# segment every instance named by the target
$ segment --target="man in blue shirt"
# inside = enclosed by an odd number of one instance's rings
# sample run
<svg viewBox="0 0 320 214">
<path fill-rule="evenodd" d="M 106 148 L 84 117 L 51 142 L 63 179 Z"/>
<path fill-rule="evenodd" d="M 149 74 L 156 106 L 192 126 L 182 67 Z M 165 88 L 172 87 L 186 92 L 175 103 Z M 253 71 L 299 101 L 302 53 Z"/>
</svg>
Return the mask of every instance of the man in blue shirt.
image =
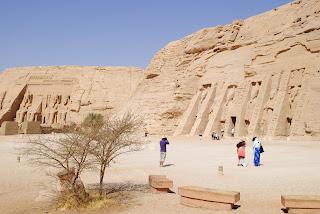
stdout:
<svg viewBox="0 0 320 214">
<path fill-rule="evenodd" d="M 160 144 L 160 167 L 163 167 L 164 162 L 166 158 L 166 147 L 169 143 L 169 142 L 166 137 L 165 137 L 161 139 Z"/>
</svg>

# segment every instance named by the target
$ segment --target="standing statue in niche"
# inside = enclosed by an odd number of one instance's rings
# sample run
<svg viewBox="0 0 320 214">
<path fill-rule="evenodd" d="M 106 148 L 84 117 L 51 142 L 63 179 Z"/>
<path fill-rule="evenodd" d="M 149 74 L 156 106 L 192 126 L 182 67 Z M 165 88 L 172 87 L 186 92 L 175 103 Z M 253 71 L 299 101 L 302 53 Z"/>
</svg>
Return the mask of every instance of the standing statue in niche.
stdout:
<svg viewBox="0 0 320 214">
<path fill-rule="evenodd" d="M 226 118 L 228 110 L 228 106 L 231 106 L 233 101 L 234 101 L 235 91 L 235 86 L 231 86 L 230 88 L 230 85 L 226 92 L 226 96 L 224 106 L 222 110 L 221 117 L 220 121 L 226 121 Z"/>
<path fill-rule="evenodd" d="M 265 136 L 267 134 L 268 124 L 270 124 L 270 120 L 271 122 L 274 106 L 274 102 L 277 89 L 272 89 L 270 93 L 270 96 L 263 110 L 262 118 L 258 128 L 259 130 L 259 134 L 260 132 L 262 136 Z"/>
<path fill-rule="evenodd" d="M 261 83 L 256 82 L 252 82 L 251 84 L 251 88 L 250 99 L 247 105 L 246 111 L 245 120 L 249 121 L 251 120 L 251 116 L 256 102 L 257 97 L 258 97 L 260 86 Z"/>
<path fill-rule="evenodd" d="M 253 103 L 258 96 L 259 92 L 260 86 L 257 82 L 252 82 L 252 86 L 250 99 L 250 103 Z"/>
<path fill-rule="evenodd" d="M 267 134 L 268 124 L 270 124 L 270 122 L 272 117 L 273 111 L 273 109 L 274 108 L 266 106 L 268 107 L 264 108 L 262 118 L 259 124 L 258 123 L 258 127 L 259 133 L 262 135 L 260 136 L 265 136 Z"/>
<path fill-rule="evenodd" d="M 293 109 L 294 102 L 299 93 L 299 88 L 294 86 L 291 86 L 289 89 L 288 93 L 289 95 L 289 100 L 290 108 Z"/>
<path fill-rule="evenodd" d="M 227 95 L 226 104 L 225 106 L 229 106 L 231 102 L 232 103 L 234 100 L 236 86 L 232 86 L 232 87 L 228 89 Z"/>
</svg>

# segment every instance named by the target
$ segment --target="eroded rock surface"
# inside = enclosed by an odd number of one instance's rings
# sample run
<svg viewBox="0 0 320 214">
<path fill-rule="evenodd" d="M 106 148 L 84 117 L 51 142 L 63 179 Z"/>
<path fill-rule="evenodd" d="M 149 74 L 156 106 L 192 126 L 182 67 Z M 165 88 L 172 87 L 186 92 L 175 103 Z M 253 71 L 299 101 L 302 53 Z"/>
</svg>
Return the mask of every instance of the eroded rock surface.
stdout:
<svg viewBox="0 0 320 214">
<path fill-rule="evenodd" d="M 4 121 L 16 121 L 20 124 L 26 121 L 38 121 L 44 126 L 59 128 L 72 122 L 79 123 L 88 113 L 93 112 L 100 113 L 104 115 L 112 114 L 118 111 L 121 107 L 125 105 L 134 90 L 143 77 L 143 71 L 137 68 L 115 67 L 88 67 L 66 66 L 57 66 L 55 67 L 39 67 L 17 68 L 8 69 L 1 74 L 0 83 L 0 124 Z"/>
<path fill-rule="evenodd" d="M 0 124 L 4 121 L 41 121 L 43 127 L 81 121 L 87 113 L 94 111 L 105 114 L 119 113 L 131 110 L 144 117 L 147 131 L 152 134 L 199 135 L 210 136 L 213 131 L 220 133 L 224 129 L 224 136 L 230 136 L 234 127 L 235 136 L 286 137 L 292 139 L 296 137 L 320 139 L 320 46 L 320 0 L 299 0 L 245 20 L 237 20 L 228 25 L 203 29 L 179 40 L 171 42 L 155 55 L 145 72 L 134 68 L 88 67 L 56 67 L 9 69 L 0 76 Z"/>
<path fill-rule="evenodd" d="M 320 2 L 316 0 L 305 0 L 293 2 L 257 16 L 242 21 L 238 20 L 229 25 L 203 29 L 180 40 L 172 42 L 162 49 L 155 55 L 147 69 L 145 78 L 139 85 L 128 106 L 139 111 L 146 118 L 149 132 L 158 134 L 195 135 L 201 134 L 209 137 L 213 131 L 220 132 L 223 128 L 225 135 L 230 136 L 230 130 L 235 127 L 235 136 L 246 136 L 295 137 L 320 138 L 320 111 L 316 109 L 320 104 Z"/>
</svg>

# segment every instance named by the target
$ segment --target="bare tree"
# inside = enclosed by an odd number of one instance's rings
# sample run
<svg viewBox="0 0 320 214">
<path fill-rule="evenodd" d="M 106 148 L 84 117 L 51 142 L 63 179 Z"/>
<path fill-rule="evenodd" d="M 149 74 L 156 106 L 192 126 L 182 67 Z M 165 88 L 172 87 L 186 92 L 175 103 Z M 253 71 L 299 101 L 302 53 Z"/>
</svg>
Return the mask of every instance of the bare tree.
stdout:
<svg viewBox="0 0 320 214">
<path fill-rule="evenodd" d="M 87 128 L 80 126 L 76 126 L 74 125 L 67 130 L 67 133 L 57 136 L 51 136 L 39 137 L 38 139 L 30 140 L 20 152 L 25 156 L 30 163 L 37 167 L 48 167 L 58 169 L 59 171 L 63 170 L 63 175 L 68 175 L 69 183 L 68 187 L 71 192 L 83 199 L 87 196 L 83 185 L 83 187 L 79 189 L 79 183 L 81 183 L 80 176 L 84 169 L 92 168 L 93 164 L 89 159 L 91 148 L 93 144 L 93 138 Z"/>
<path fill-rule="evenodd" d="M 142 125 L 142 121 L 131 113 L 126 113 L 123 117 L 119 118 L 115 117 L 111 118 L 108 118 L 98 131 L 99 133 L 95 141 L 95 145 L 91 153 L 94 157 L 94 159 L 99 168 L 100 173 L 99 186 L 99 193 L 102 197 L 103 189 L 103 184 L 105 172 L 107 167 L 119 156 L 123 154 L 136 151 L 141 150 L 144 143 L 138 135 L 137 133 L 139 129 Z"/>
<path fill-rule="evenodd" d="M 61 183 L 67 183 L 66 188 L 78 198 L 81 202 L 87 198 L 87 194 L 84 186 L 81 181 L 80 176 L 84 170 L 98 166 L 99 170 L 99 192 L 101 197 L 103 192 L 103 182 L 106 169 L 120 155 L 131 152 L 141 150 L 144 143 L 138 133 L 143 122 L 131 113 L 126 114 L 120 118 L 115 117 L 104 119 L 101 115 L 92 113 L 88 115 L 80 125 L 73 125 L 66 129 L 64 134 L 57 136 L 42 136 L 35 140 L 30 140 L 21 151 L 22 155 L 27 156 L 29 162 L 35 166 L 40 167 L 51 167 L 59 170 L 58 176 Z"/>
</svg>

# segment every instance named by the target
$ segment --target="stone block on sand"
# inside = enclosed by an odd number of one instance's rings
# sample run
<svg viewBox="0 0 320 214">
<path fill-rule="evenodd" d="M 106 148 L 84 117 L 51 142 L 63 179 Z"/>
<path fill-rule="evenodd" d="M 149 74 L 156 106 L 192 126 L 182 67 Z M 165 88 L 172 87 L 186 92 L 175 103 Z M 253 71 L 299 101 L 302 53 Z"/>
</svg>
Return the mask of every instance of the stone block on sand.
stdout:
<svg viewBox="0 0 320 214">
<path fill-rule="evenodd" d="M 288 208 L 288 213 L 291 214 L 318 214 L 320 213 L 320 209 L 300 209 L 290 208 L 289 210 Z"/>
<path fill-rule="evenodd" d="M 231 204 L 234 204 L 240 200 L 240 192 L 230 191 L 219 190 L 215 189 L 199 187 L 195 186 L 184 186 L 178 188 L 178 193 L 180 196 L 195 199 L 207 201 Z"/>
<path fill-rule="evenodd" d="M 173 181 L 165 177 L 167 176 L 159 175 L 150 175 L 149 178 L 149 185 L 153 188 L 158 189 L 156 190 L 166 191 L 173 187 Z"/>
<path fill-rule="evenodd" d="M 289 213 L 293 213 L 298 214 L 306 213 L 311 214 L 316 213 L 320 213 L 320 196 L 297 195 L 296 195 L 282 195 L 281 198 L 281 203 L 288 209 Z"/>
<path fill-rule="evenodd" d="M 148 179 L 149 185 L 151 182 L 152 181 L 156 179 L 165 178 L 167 177 L 164 175 L 149 175 Z"/>
<path fill-rule="evenodd" d="M 226 203 L 222 203 L 207 201 L 195 199 L 184 197 L 182 196 L 180 199 L 180 203 L 184 205 L 199 208 L 211 209 L 216 210 L 231 210 L 233 206 L 233 204 Z"/>
</svg>

